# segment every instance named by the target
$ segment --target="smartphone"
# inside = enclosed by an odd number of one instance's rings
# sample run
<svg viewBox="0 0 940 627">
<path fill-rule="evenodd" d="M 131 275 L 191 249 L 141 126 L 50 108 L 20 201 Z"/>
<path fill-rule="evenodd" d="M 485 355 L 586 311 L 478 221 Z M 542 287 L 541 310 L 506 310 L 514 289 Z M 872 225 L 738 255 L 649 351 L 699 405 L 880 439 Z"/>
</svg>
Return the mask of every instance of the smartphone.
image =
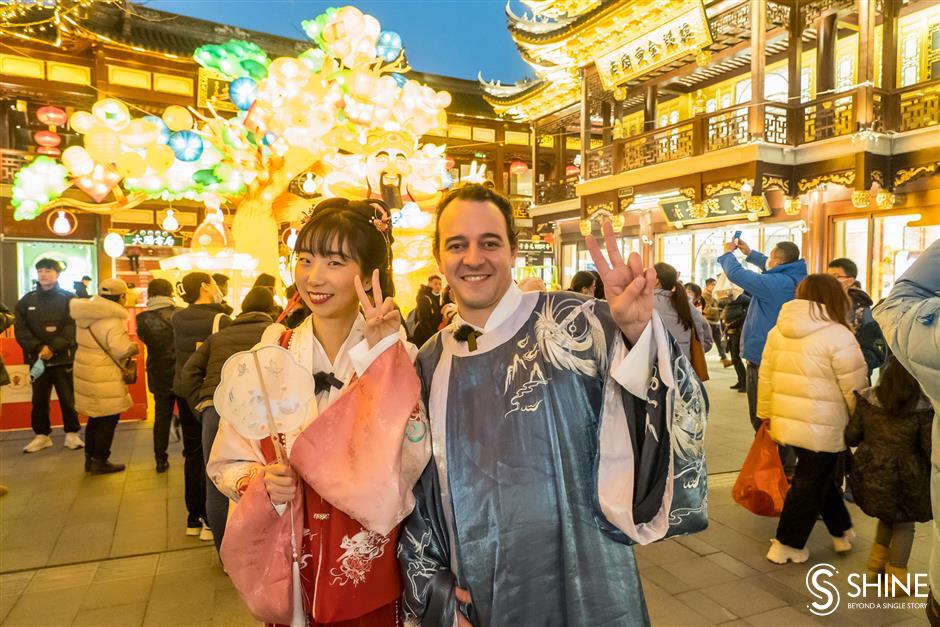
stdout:
<svg viewBox="0 0 940 627">
<path fill-rule="evenodd" d="M 742 230 L 738 230 L 734 232 L 732 239 L 734 241 L 739 240 L 742 234 Z"/>
</svg>

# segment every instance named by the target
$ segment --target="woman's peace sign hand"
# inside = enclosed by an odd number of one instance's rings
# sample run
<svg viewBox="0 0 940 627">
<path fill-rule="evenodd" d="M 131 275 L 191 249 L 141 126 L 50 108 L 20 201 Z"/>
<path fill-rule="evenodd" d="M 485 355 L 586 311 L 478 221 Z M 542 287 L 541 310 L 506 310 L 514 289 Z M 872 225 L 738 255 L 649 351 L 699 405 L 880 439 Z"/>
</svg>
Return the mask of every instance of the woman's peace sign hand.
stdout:
<svg viewBox="0 0 940 627">
<path fill-rule="evenodd" d="M 401 317 L 391 297 L 383 299 L 380 283 L 379 269 L 375 269 L 372 276 L 372 291 L 374 298 L 374 303 L 365 290 L 359 276 L 354 277 L 354 283 L 363 311 L 366 323 L 364 335 L 370 347 L 373 347 L 389 335 L 398 334 L 401 323 Z"/>
</svg>

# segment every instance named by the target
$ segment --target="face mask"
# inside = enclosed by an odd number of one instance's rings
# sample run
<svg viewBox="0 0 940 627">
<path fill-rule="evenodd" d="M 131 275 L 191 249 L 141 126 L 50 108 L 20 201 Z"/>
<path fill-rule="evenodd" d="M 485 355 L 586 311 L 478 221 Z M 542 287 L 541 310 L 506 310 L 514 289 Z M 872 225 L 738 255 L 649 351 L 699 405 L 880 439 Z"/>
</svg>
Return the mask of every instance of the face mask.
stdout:
<svg viewBox="0 0 940 627">
<path fill-rule="evenodd" d="M 31 384 L 40 377 L 41 377 L 44 372 L 45 368 L 45 362 L 41 359 L 37 359 L 30 369 L 29 374 Z"/>
<path fill-rule="evenodd" d="M 221 304 L 223 300 L 223 296 L 221 291 L 219 287 L 215 285 L 215 293 L 213 297 L 213 302 L 216 304 Z"/>
</svg>

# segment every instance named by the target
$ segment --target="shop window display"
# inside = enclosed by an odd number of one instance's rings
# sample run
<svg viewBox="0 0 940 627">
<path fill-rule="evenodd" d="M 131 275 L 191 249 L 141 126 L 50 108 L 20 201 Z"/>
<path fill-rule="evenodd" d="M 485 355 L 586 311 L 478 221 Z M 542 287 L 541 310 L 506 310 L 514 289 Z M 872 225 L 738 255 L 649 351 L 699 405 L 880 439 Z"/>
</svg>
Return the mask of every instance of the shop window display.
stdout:
<svg viewBox="0 0 940 627">
<path fill-rule="evenodd" d="M 869 233 L 869 219 L 867 217 L 839 220 L 835 221 L 833 227 L 834 236 L 833 240 L 834 244 L 831 258 L 848 258 L 856 262 L 858 269 L 858 280 L 866 290 L 871 289 L 868 283 L 869 273 L 869 266 L 868 262 L 870 246 Z"/>
<path fill-rule="evenodd" d="M 940 226 L 910 227 L 907 222 L 915 221 L 920 217 L 917 213 L 874 218 L 873 274 L 871 288 L 873 297 L 876 301 L 886 296 L 895 282 L 930 244 L 940 238 Z"/>
</svg>

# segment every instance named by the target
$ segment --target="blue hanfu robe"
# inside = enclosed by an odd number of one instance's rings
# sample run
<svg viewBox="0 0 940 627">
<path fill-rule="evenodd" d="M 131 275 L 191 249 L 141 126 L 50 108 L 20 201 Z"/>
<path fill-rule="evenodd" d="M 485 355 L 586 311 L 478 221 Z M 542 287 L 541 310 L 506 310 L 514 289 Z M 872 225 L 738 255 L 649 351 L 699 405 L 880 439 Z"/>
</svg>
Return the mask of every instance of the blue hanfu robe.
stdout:
<svg viewBox="0 0 940 627">
<path fill-rule="evenodd" d="M 455 324 L 435 336 L 419 354 L 417 365 L 431 424 L 433 458 L 415 488 L 417 507 L 404 524 L 398 550 L 404 581 L 403 610 L 409 623 L 452 627 L 455 617 L 454 586 L 467 589 L 474 602 L 466 611 L 475 626 L 564 625 L 638 625 L 650 622 L 631 545 L 702 530 L 707 524 L 706 474 L 703 443 L 707 405 L 704 388 L 656 314 L 633 348 L 629 349 L 605 302 L 566 292 L 522 294 L 516 290 L 500 301 L 513 307 L 477 339 L 476 351 L 454 338 Z"/>
</svg>

